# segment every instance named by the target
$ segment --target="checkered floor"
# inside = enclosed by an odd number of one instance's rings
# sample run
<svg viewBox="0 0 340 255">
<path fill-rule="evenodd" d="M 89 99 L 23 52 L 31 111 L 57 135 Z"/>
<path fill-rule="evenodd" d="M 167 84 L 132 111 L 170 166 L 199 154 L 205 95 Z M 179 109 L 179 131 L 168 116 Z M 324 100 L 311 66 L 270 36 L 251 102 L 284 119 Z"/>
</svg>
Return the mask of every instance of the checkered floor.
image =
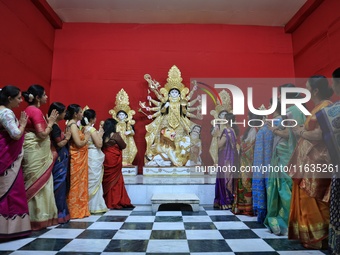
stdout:
<svg viewBox="0 0 340 255">
<path fill-rule="evenodd" d="M 279 237 L 272 234 L 262 225 L 257 223 L 255 217 L 234 215 L 229 211 L 215 210 L 210 206 L 201 206 L 199 212 L 167 210 L 152 213 L 151 206 L 142 205 L 130 210 L 112 210 L 102 215 L 93 215 L 87 218 L 72 221 L 67 224 L 61 225 L 41 231 L 35 232 L 30 237 L 0 244 L 0 255 L 52 255 L 56 254 L 71 255 L 91 255 L 132 254 L 138 255 L 151 254 L 170 254 L 217 255 L 276 254 L 327 254 L 327 251 L 314 251 L 304 249 L 296 240 L 289 240 L 285 237 Z"/>
</svg>

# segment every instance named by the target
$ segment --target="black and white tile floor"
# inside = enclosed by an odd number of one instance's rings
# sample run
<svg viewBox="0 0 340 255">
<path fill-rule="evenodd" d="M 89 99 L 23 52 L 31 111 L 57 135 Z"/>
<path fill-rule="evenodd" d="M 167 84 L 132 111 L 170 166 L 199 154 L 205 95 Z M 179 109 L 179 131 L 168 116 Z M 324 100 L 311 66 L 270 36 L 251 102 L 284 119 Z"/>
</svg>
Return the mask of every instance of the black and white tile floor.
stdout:
<svg viewBox="0 0 340 255">
<path fill-rule="evenodd" d="M 234 254 L 238 255 L 259 254 L 269 255 L 274 254 L 295 254 L 299 255 L 306 254 L 327 254 L 327 251 L 305 250 L 297 240 L 289 240 L 285 237 L 274 236 L 262 225 L 257 223 L 255 217 L 234 215 L 229 211 L 215 210 L 210 206 L 201 206 L 199 212 L 195 212 L 183 210 L 164 210 L 153 213 L 150 206 L 140 205 L 131 210 L 112 210 L 102 215 L 93 215 L 83 219 L 73 220 L 66 224 L 35 232 L 30 237 L 7 242 L 0 243 L 0 255 L 72 255 L 109 255 L 113 254 L 132 255 L 166 254 L 219 255 L 229 255 Z"/>
</svg>

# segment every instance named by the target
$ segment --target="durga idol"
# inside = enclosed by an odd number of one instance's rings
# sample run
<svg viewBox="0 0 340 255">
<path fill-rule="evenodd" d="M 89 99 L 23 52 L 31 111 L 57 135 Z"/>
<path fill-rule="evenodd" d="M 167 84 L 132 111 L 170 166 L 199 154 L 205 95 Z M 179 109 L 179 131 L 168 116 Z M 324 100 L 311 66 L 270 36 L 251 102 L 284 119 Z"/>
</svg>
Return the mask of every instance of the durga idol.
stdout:
<svg viewBox="0 0 340 255">
<path fill-rule="evenodd" d="M 168 73 L 167 83 L 161 89 L 159 83 L 151 78 L 147 73 L 144 77 L 149 86 L 149 91 L 153 92 L 158 100 L 154 99 L 149 95 L 147 98 L 148 103 L 140 102 L 141 109 L 139 111 L 145 114 L 148 118 L 153 120 L 150 124 L 146 125 L 146 142 L 145 165 L 150 166 L 184 166 L 187 162 L 189 158 L 190 148 L 190 135 L 191 127 L 195 124 L 188 118 L 194 118 L 201 119 L 200 109 L 200 105 L 194 106 L 197 102 L 200 102 L 200 96 L 191 101 L 194 92 L 198 89 L 196 84 L 191 91 L 182 83 L 181 72 L 175 65 L 171 67 Z M 142 110 L 144 108 L 146 112 Z"/>
</svg>

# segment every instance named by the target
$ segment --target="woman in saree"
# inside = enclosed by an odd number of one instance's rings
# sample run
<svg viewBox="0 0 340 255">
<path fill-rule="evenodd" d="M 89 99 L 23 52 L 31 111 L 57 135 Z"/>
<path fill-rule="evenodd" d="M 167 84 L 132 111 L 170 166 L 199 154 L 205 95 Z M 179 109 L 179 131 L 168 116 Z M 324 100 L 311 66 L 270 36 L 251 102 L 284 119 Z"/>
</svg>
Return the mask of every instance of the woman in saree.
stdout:
<svg viewBox="0 0 340 255">
<path fill-rule="evenodd" d="M 22 100 L 20 89 L 14 86 L 8 85 L 0 90 L 0 241 L 29 235 L 31 231 L 30 219 L 26 197 L 23 174 L 21 166 L 23 155 L 24 130 L 27 123 L 27 115 L 22 111 L 19 122 L 16 118 L 12 108 L 18 107 Z"/>
<path fill-rule="evenodd" d="M 49 135 L 58 115 L 57 111 L 52 111 L 50 115 L 46 120 L 40 108 L 41 104 L 45 104 L 47 100 L 47 96 L 43 87 L 37 84 L 29 87 L 27 91 L 22 93 L 26 102 L 30 105 L 24 110 L 28 116 L 27 124 L 25 130 L 26 131 L 24 145 L 24 158 L 22 162 L 26 191 L 26 195 L 28 202 L 32 230 L 39 230 L 54 225 L 58 223 L 57 216 L 57 208 L 54 198 L 53 180 L 52 171 L 54 163 L 56 159 L 53 155 L 51 149 L 51 144 Z"/>
<path fill-rule="evenodd" d="M 70 188 L 69 192 L 67 196 L 67 203 L 69 210 L 71 219 L 83 218 L 90 216 L 89 208 L 88 181 L 88 143 L 90 136 L 89 132 L 80 130 L 77 124 L 83 117 L 83 112 L 81 107 L 77 104 L 70 104 L 67 108 L 64 120 L 67 120 L 67 128 L 71 133 L 71 138 L 69 143 L 70 163 Z"/>
<path fill-rule="evenodd" d="M 52 171 L 54 183 L 54 195 L 58 212 L 58 223 L 61 224 L 66 223 L 70 220 L 70 216 L 66 201 L 66 196 L 68 189 L 68 182 L 67 178 L 69 170 L 69 160 L 68 141 L 70 140 L 71 134 L 70 132 L 63 133 L 57 123 L 64 119 L 66 111 L 66 106 L 59 102 L 55 102 L 50 105 L 48 113 L 49 116 L 54 109 L 59 113 L 56 123 L 52 126 L 52 130 L 50 134 L 50 137 L 52 145 L 52 152 L 57 154 L 57 159 L 55 163 Z"/>
<path fill-rule="evenodd" d="M 290 211 L 290 207 L 292 186 L 292 180 L 287 172 L 283 171 L 283 167 L 287 166 L 296 145 L 296 137 L 290 128 L 281 126 L 282 119 L 292 119 L 296 121 L 297 125 L 303 125 L 305 121 L 305 115 L 294 105 L 288 107 L 287 112 L 287 116 L 281 116 L 281 104 L 278 102 L 277 108 L 273 114 L 272 119 L 274 119 L 271 129 L 274 135 L 274 140 L 272 150 L 271 166 L 280 168 L 279 172 L 273 171 L 269 173 L 267 187 L 267 214 L 264 223 L 275 235 L 288 235 L 288 220 Z M 299 98 L 299 93 L 288 93 L 287 96 L 288 99 Z M 280 87 L 295 87 L 293 84 L 285 84 Z"/>
<path fill-rule="evenodd" d="M 126 145 L 119 133 L 116 132 L 116 128 L 117 122 L 115 119 L 107 119 L 104 123 L 103 127 L 104 133 L 102 138 L 103 140 L 103 145 L 102 150 L 105 154 L 104 165 L 103 188 L 104 193 L 104 197 L 106 204 L 109 209 L 133 208 L 133 206 L 125 188 L 124 180 L 122 173 L 122 151 L 126 146 Z"/>
<path fill-rule="evenodd" d="M 303 127 L 293 127 L 294 133 L 299 134 L 300 138 L 288 165 L 289 166 L 303 167 L 302 171 L 298 170 L 289 173 L 293 180 L 293 185 L 288 230 L 288 239 L 299 239 L 304 247 L 310 249 L 322 249 L 327 244 L 327 240 L 329 229 L 329 211 L 330 183 L 331 179 L 324 173 L 319 173 L 315 167 L 319 166 L 327 165 L 331 163 L 330 157 L 326 146 L 322 139 L 322 132 L 316 117 L 316 113 L 332 103 L 328 100 L 332 95 L 334 91 L 329 87 L 327 78 L 323 76 L 313 76 L 308 79 L 306 86 L 311 93 L 311 98 L 315 106 L 307 118 Z"/>
<path fill-rule="evenodd" d="M 235 199 L 232 210 L 236 214 L 242 214 L 251 216 L 253 215 L 252 186 L 252 171 L 241 171 L 238 179 L 235 179 Z M 253 164 L 255 140 L 258 129 L 256 126 L 261 126 L 262 123 L 259 121 L 263 118 L 250 112 L 248 114 L 248 120 L 254 120 L 251 122 L 252 126 L 248 126 L 241 140 L 240 159 L 240 168 L 252 167 Z"/>
<path fill-rule="evenodd" d="M 253 207 L 253 212 L 256 217 L 257 215 L 257 222 L 263 224 L 265 218 L 267 213 L 267 194 L 266 190 L 268 181 L 268 174 L 263 172 L 262 166 L 269 166 L 271 161 L 273 141 L 273 133 L 269 126 L 272 124 L 266 123 L 258 130 L 256 135 L 254 149 L 254 157 L 253 166 L 256 167 L 253 173 L 252 185 Z M 264 121 L 264 117 L 260 118 Z"/>
<path fill-rule="evenodd" d="M 233 173 L 231 170 L 227 171 L 228 167 L 232 167 L 237 165 L 238 159 L 238 152 L 236 147 L 237 143 L 238 128 L 235 123 L 231 128 L 230 123 L 235 121 L 235 117 L 232 113 L 227 113 L 225 117 L 228 122 L 224 127 L 223 130 L 220 130 L 219 124 L 214 127 L 213 133 L 219 133 L 218 140 L 218 166 L 216 178 L 215 191 L 214 207 L 219 209 L 226 210 L 231 209 L 234 201 L 233 177 Z"/>
<path fill-rule="evenodd" d="M 340 129 L 339 125 L 340 121 L 340 101 L 339 101 L 323 109 L 316 114 L 321 129 L 323 133 L 323 138 L 326 145 L 332 161 L 333 167 L 333 174 L 331 182 L 330 210 L 329 242 L 328 242 L 330 254 L 335 255 L 340 255 L 340 185 L 339 172 L 334 171 L 336 166 L 339 171 L 340 161 L 339 157 L 340 153 L 340 146 L 338 142 L 340 138 Z M 333 84 L 333 88 L 338 97 L 340 94 L 340 68 L 337 68 L 332 75 Z"/>
<path fill-rule="evenodd" d="M 89 209 L 90 213 L 103 213 L 108 210 L 105 203 L 103 196 L 103 186 L 102 188 L 103 170 L 104 154 L 101 150 L 102 144 L 103 129 L 101 127 L 99 131 L 95 129 L 94 125 L 96 121 L 96 112 L 92 109 L 88 109 L 84 111 L 82 121 L 81 119 L 82 128 L 90 133 L 88 144 L 88 173 L 89 205 Z"/>
</svg>

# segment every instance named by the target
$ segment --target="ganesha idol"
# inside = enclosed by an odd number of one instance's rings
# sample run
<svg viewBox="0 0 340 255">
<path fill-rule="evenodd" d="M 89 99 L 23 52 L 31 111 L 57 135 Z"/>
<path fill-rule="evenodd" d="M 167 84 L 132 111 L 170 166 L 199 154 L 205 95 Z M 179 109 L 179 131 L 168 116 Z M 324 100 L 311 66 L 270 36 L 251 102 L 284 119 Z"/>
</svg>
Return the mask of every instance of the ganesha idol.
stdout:
<svg viewBox="0 0 340 255">
<path fill-rule="evenodd" d="M 181 72 L 176 66 L 172 66 L 168 73 L 167 83 L 161 89 L 161 85 L 148 74 L 143 77 L 148 82 L 149 92 L 152 91 L 157 99 L 153 99 L 149 94 L 147 97 L 147 102 L 139 102 L 140 106 L 139 112 L 143 113 L 149 119 L 153 121 L 146 126 L 146 141 L 145 166 L 156 167 L 178 167 L 187 166 L 198 160 L 192 160 L 191 149 L 192 145 L 191 138 L 191 128 L 200 126 L 190 120 L 192 118 L 201 119 L 200 95 L 191 101 L 194 92 L 198 89 L 196 84 L 191 91 L 182 83 Z"/>
</svg>

